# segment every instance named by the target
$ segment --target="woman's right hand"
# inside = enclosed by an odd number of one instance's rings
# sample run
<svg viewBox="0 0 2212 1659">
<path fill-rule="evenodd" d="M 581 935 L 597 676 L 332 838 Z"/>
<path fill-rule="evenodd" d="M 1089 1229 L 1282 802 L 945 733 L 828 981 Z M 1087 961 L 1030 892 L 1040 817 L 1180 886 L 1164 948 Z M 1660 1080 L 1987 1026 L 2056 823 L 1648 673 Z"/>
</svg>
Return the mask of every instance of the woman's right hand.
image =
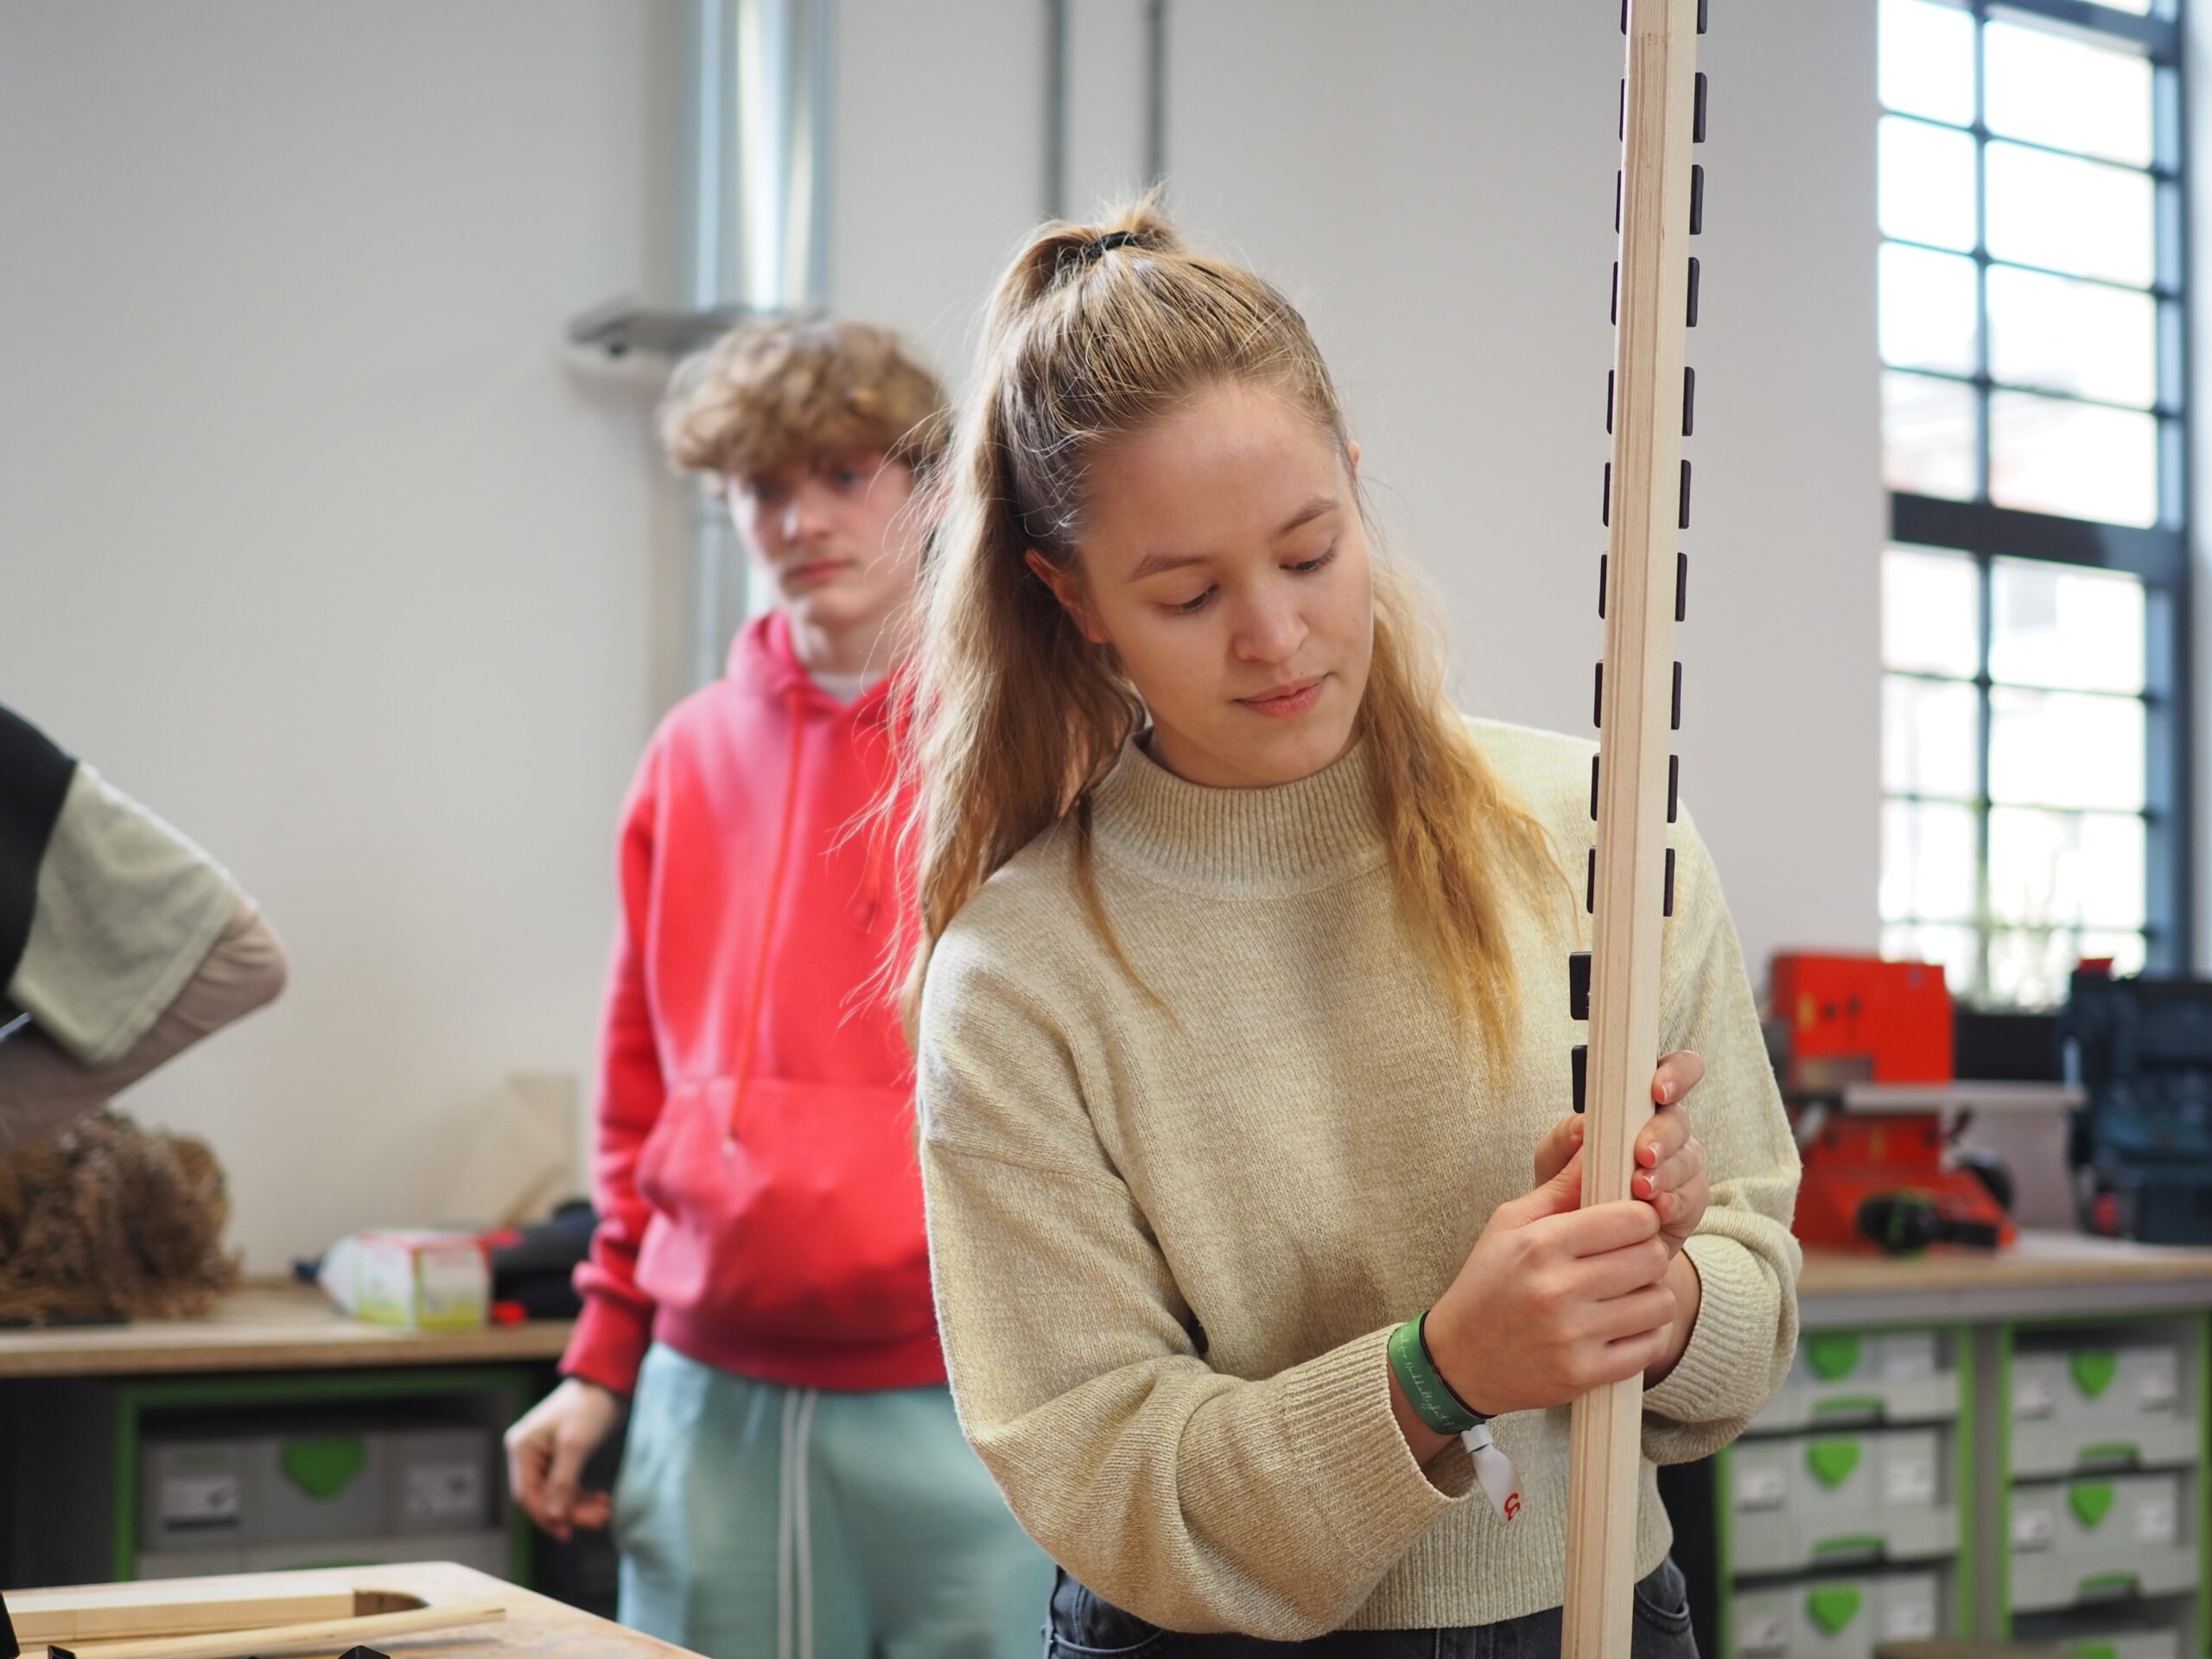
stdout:
<svg viewBox="0 0 2212 1659">
<path fill-rule="evenodd" d="M 584 1465 L 619 1422 L 626 1406 L 622 1396 L 597 1383 L 570 1376 L 508 1429 L 504 1440 L 513 1498 L 539 1527 L 565 1543 L 575 1528 L 597 1529 L 607 1525 L 613 1508 L 609 1492 L 578 1491 Z"/>
<path fill-rule="evenodd" d="M 1497 1207 L 1456 1278 L 1429 1313 L 1426 1332 L 1432 1356 L 1446 1379 L 1469 1407 L 1489 1415 L 1560 1406 L 1596 1387 L 1640 1375 L 1666 1357 L 1678 1304 L 1667 1282 L 1669 1255 L 1653 1205 L 1634 1198 L 1581 1209 L 1582 1153 L 1578 1148 L 1564 1167 L 1523 1197 Z"/>
</svg>

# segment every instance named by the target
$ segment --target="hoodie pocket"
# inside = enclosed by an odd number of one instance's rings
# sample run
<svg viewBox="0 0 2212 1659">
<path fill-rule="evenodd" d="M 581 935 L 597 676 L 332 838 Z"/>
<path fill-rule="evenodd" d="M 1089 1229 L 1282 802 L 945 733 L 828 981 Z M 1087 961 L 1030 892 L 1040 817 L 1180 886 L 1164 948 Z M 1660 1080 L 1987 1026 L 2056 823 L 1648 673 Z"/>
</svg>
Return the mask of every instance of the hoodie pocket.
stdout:
<svg viewBox="0 0 2212 1659">
<path fill-rule="evenodd" d="M 735 1079 L 712 1078 L 676 1086 L 639 1160 L 638 1189 L 665 1221 L 649 1230 L 639 1261 L 640 1284 L 658 1301 L 761 1337 L 795 1341 L 876 1343 L 917 1335 L 933 1323 L 911 1090 L 758 1077 L 746 1084 L 741 1114 Z"/>
</svg>

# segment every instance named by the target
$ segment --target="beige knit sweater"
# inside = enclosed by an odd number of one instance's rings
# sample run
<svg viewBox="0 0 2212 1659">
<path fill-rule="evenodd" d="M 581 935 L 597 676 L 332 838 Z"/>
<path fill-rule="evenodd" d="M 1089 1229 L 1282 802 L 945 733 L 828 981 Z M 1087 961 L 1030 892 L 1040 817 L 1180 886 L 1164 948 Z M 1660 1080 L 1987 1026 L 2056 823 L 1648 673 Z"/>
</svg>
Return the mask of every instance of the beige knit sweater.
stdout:
<svg viewBox="0 0 2212 1659">
<path fill-rule="evenodd" d="M 1080 908 L 1065 830 L 1045 834 L 987 882 L 940 940 L 928 974 L 918 1038 L 923 1163 L 938 1305 L 962 1422 L 1024 1527 L 1071 1573 L 1106 1599 L 1166 1628 L 1300 1640 L 1333 1629 L 1430 1628 L 1491 1623 L 1559 1605 L 1563 1589 L 1567 1410 L 1509 1414 L 1493 1427 L 1522 1474 L 1523 1511 L 1503 1523 L 1474 1490 L 1471 1464 L 1455 1444 L 1424 1474 L 1395 1426 L 1384 1347 L 1389 1327 L 1429 1305 L 1454 1277 L 1493 1207 L 1529 1190 L 1535 1144 L 1570 1107 L 1569 950 L 1589 948 L 1589 918 L 1564 893 L 1554 916 L 1517 918 L 1522 1010 L 1503 1067 L 1455 1041 L 1446 1004 L 1399 931 L 1361 754 L 1288 786 L 1216 791 L 1178 780 L 1133 746 L 1096 795 L 1097 877 L 1121 944 L 1165 1010 L 1116 966 Z M 1663 969 L 1665 1047 L 1698 1050 L 1708 1068 L 1688 1107 L 1710 1160 L 1713 1205 L 1688 1249 L 1704 1285 L 1700 1319 L 1676 1369 L 1646 1396 L 1648 1460 L 1702 1457 L 1735 1436 L 1781 1381 L 1794 1350 L 1798 1251 L 1788 1229 L 1799 1173 L 1731 923 L 1707 855 L 1684 814 Z M 1588 844 L 1589 742 L 1478 721 L 1476 740 L 1579 872 Z M 1647 1461 L 1639 1503 L 1638 1570 L 1656 1567 L 1672 1535 Z"/>
</svg>

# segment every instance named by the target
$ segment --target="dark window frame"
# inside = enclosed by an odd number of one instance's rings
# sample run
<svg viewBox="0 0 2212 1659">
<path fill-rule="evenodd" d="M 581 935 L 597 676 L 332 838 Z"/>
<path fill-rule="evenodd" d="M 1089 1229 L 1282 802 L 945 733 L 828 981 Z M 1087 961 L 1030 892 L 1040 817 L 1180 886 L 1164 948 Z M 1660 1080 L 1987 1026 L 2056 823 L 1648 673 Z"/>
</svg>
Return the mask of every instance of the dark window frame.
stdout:
<svg viewBox="0 0 2212 1659">
<path fill-rule="evenodd" d="M 2189 524 L 2195 497 L 2189 426 L 2195 388 L 2188 355 L 2190 206 L 2185 186 L 2188 99 L 2182 10 L 2187 0 L 2160 0 L 2151 16 L 2134 16 L 2084 0 L 1961 0 L 1974 22 L 1975 116 L 1969 128 L 1929 124 L 1975 138 L 1976 245 L 1968 257 L 1952 248 L 1930 250 L 1974 261 L 1980 365 L 1973 375 L 1903 370 L 1974 389 L 1977 410 L 1974 501 L 1891 492 L 1891 542 L 1965 554 L 1974 562 L 1980 587 L 1980 636 L 1974 684 L 1980 702 L 1976 813 L 1980 888 L 1972 926 L 1985 954 L 1996 927 L 1988 908 L 1991 586 L 1993 561 L 2001 556 L 2121 571 L 2143 582 L 2145 600 L 2145 907 L 2144 931 L 2146 973 L 2185 976 L 2195 964 L 2192 575 Z M 1986 144 L 2023 142 L 1989 131 L 1983 120 L 1983 24 L 2009 16 L 2050 21 L 2141 50 L 2153 65 L 2153 157 L 2149 173 L 2156 193 L 2155 300 L 2158 320 L 2157 397 L 2160 522 L 2151 527 L 2126 526 L 1995 506 L 1989 502 L 1992 391 L 2049 391 L 1995 381 L 1988 371 L 1987 272 L 1993 261 L 1986 247 Z M 2097 400 L 2062 394 L 2069 402 L 2109 407 Z M 1925 245 L 1886 235 L 1881 240 L 1914 248 Z M 1884 800 L 1913 798 L 1884 788 Z"/>
</svg>

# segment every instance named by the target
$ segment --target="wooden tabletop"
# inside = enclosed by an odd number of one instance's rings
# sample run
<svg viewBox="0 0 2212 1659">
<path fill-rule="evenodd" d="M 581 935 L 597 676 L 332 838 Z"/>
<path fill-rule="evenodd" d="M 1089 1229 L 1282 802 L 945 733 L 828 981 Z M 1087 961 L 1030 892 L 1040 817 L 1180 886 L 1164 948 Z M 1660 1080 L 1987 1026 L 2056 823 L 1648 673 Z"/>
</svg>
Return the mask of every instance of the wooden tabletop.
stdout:
<svg viewBox="0 0 2212 1659">
<path fill-rule="evenodd" d="M 2212 1249 L 2152 1245 L 2068 1233 L 2024 1231 L 2014 1248 L 1993 1253 L 1942 1249 L 1906 1259 L 1808 1249 L 1799 1286 L 1800 1304 L 1808 1325 L 1827 1326 L 1911 1316 L 1996 1319 L 2212 1306 Z"/>
<path fill-rule="evenodd" d="M 466 1567 L 446 1561 L 347 1568 L 318 1568 L 297 1573 L 254 1573 L 173 1581 L 195 1594 L 227 1588 L 241 1592 L 259 1592 L 291 1581 L 339 1581 L 378 1596 L 382 1605 L 371 1611 L 397 1611 L 416 1605 L 492 1601 L 505 1608 L 505 1619 L 439 1632 L 386 1638 L 373 1644 L 396 1659 L 699 1659 L 696 1655 Z M 346 1643 L 318 1651 L 334 1655 Z"/>
<path fill-rule="evenodd" d="M 1905 1259 L 1808 1249 L 1800 1285 L 1800 1295 L 1922 1290 L 1967 1290 L 2000 1287 L 2182 1281 L 2203 1282 L 2212 1296 L 2212 1249 L 2154 1245 L 2063 1233 L 2025 1231 L 2013 1248 L 1995 1252 L 1935 1251 Z"/>
<path fill-rule="evenodd" d="M 251 1283 L 229 1296 L 207 1319 L 0 1332 L 0 1378 L 42 1376 L 386 1367 L 450 1363 L 538 1362 L 559 1357 L 572 1326 L 566 1320 L 537 1320 L 459 1333 L 417 1334 L 360 1322 L 340 1313 L 318 1290 L 289 1281 Z"/>
</svg>

